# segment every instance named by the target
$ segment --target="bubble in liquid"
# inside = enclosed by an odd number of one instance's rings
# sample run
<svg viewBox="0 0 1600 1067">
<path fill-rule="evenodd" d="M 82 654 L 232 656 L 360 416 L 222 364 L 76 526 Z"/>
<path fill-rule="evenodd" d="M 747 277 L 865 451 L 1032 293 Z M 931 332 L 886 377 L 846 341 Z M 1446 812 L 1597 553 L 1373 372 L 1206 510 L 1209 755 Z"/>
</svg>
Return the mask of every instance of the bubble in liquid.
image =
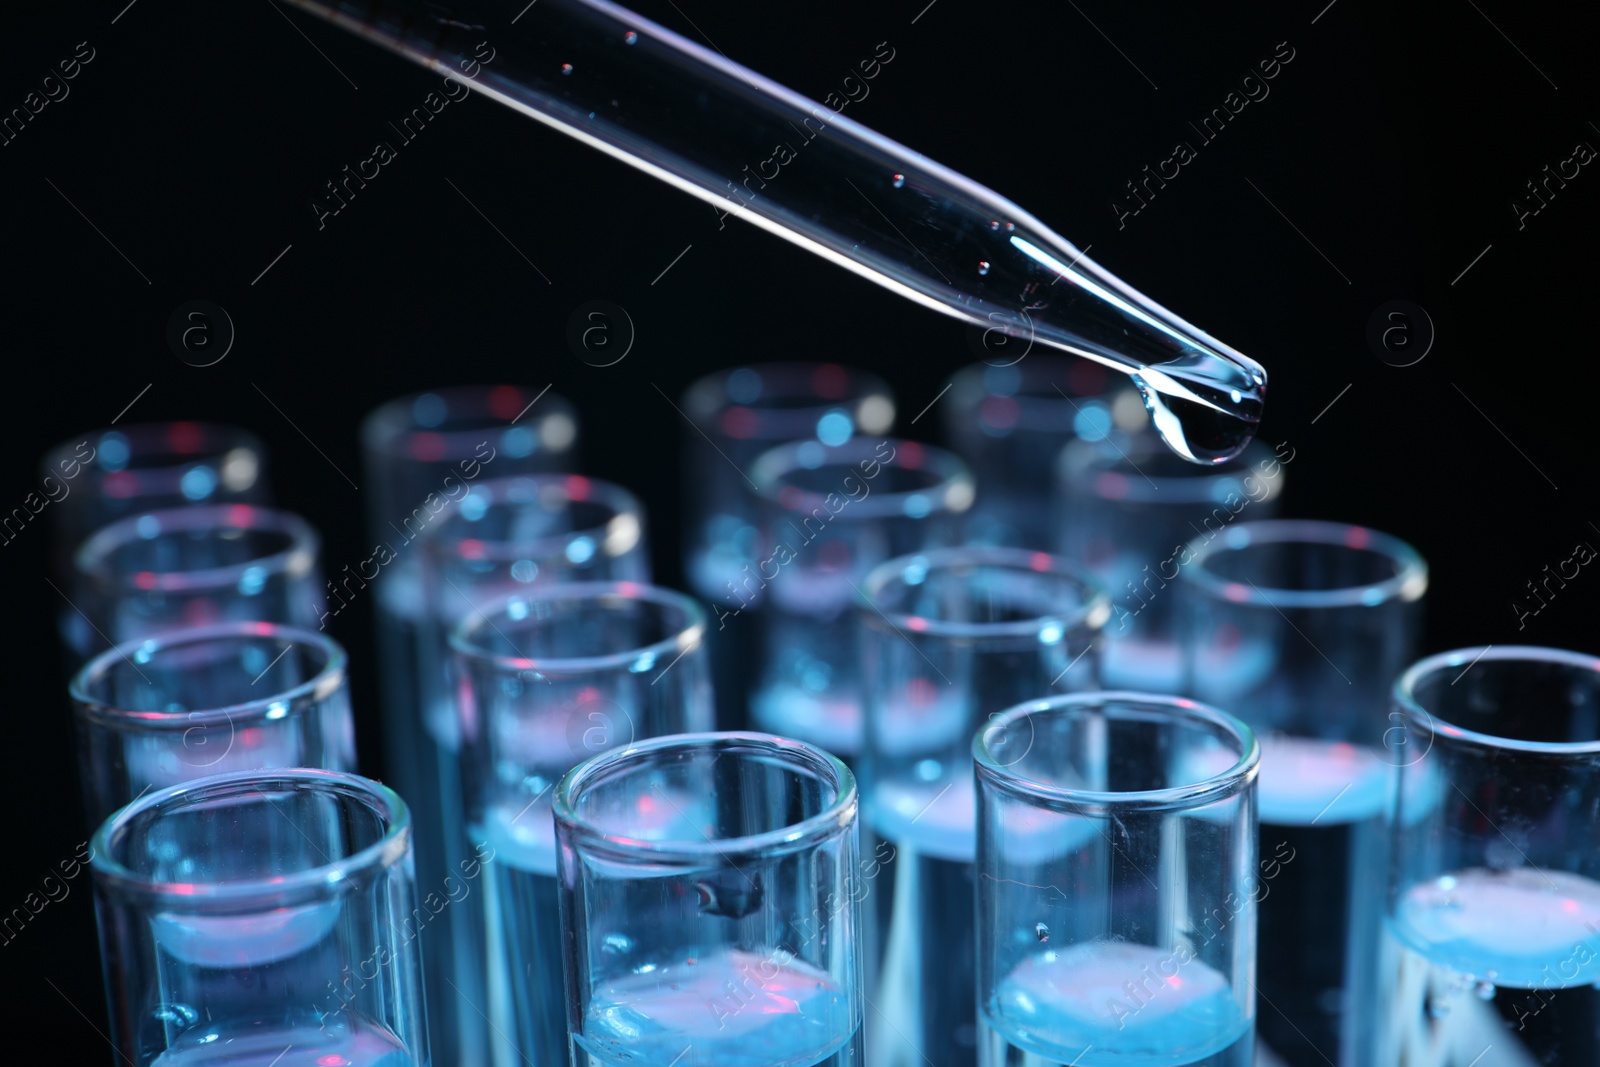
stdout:
<svg viewBox="0 0 1600 1067">
<path fill-rule="evenodd" d="M 903 174 L 895 173 L 892 178 L 892 184 L 894 188 L 900 188 L 904 186 L 905 178 Z"/>
<path fill-rule="evenodd" d="M 1475 984 L 1474 991 L 1475 995 L 1482 1001 L 1490 1001 L 1494 999 L 1497 991 L 1494 983 L 1487 981 L 1480 981 Z"/>
<path fill-rule="evenodd" d="M 629 45 L 635 44 L 639 36 L 636 32 L 631 30 L 624 33 L 624 42 Z"/>
<path fill-rule="evenodd" d="M 980 261 L 978 267 L 978 271 L 980 275 L 988 275 L 990 268 L 990 263 L 987 261 Z"/>
<path fill-rule="evenodd" d="M 1048 942 L 1050 935 L 1049 927 L 1043 922 L 1036 924 L 1035 933 L 1037 940 L 1041 942 Z"/>
<path fill-rule="evenodd" d="M 573 72 L 573 67 L 571 63 L 563 63 L 561 67 L 561 71 L 564 76 L 569 75 Z"/>
<path fill-rule="evenodd" d="M 1435 1019 L 1442 1019 L 1448 1017 L 1451 1011 L 1449 1001 L 1443 998 L 1430 995 L 1427 999 L 1426 1006 L 1426 1011 L 1429 1017 Z"/>
</svg>

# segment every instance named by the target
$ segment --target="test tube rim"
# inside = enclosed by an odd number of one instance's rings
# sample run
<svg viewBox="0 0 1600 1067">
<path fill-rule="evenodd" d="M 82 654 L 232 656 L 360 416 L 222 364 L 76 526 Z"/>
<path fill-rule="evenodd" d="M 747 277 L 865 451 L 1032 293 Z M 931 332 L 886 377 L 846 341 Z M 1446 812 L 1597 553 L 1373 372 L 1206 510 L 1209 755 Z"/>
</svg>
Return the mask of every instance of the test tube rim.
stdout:
<svg viewBox="0 0 1600 1067">
<path fill-rule="evenodd" d="M 816 420 L 831 410 L 843 407 L 854 408 L 858 433 L 861 404 L 876 397 L 888 404 L 888 421 L 884 429 L 892 426 L 896 412 L 894 396 L 888 382 L 869 370 L 831 361 L 776 361 L 724 368 L 690 382 L 682 394 L 683 409 L 694 426 L 715 436 L 728 438 L 714 418 L 718 413 L 738 406 L 770 416 L 764 424 L 759 424 L 751 435 L 737 440 L 762 441 L 776 444 L 814 436 Z M 813 375 L 825 367 L 836 367 L 845 373 L 851 383 L 861 385 L 859 390 L 847 389 L 836 401 L 815 396 L 817 403 L 804 407 L 764 407 L 758 402 L 740 402 L 726 395 L 727 380 L 735 373 L 746 370 L 765 373 Z M 716 391 L 717 403 L 707 394 Z M 789 395 L 805 395 L 798 391 Z"/>
<path fill-rule="evenodd" d="M 77 442 L 98 441 L 109 433 L 117 433 L 128 439 L 149 434 L 170 434 L 174 427 L 190 426 L 204 434 L 214 434 L 224 438 L 225 446 L 219 449 L 200 449 L 178 463 L 144 467 L 134 465 L 132 460 L 137 451 L 130 449 L 130 463 L 117 471 L 106 470 L 98 466 L 99 450 L 97 446 L 95 459 L 80 465 L 93 467 L 103 478 L 130 471 L 137 477 L 151 477 L 177 487 L 187 467 L 209 460 L 221 460 L 239 448 L 248 447 L 254 452 L 259 468 L 266 460 L 266 449 L 259 437 L 248 428 L 226 423 L 181 419 L 162 422 L 135 423 L 122 426 L 109 426 L 89 431 L 74 440 L 61 441 L 47 450 L 41 458 L 41 475 L 61 479 L 59 463 L 76 458 Z M 181 453 L 172 452 L 169 456 L 176 457 Z"/>
<path fill-rule="evenodd" d="M 624 555 L 642 543 L 645 517 L 643 503 L 632 491 L 617 483 L 574 473 L 543 472 L 501 476 L 476 483 L 462 499 L 481 489 L 489 495 L 487 508 L 520 503 L 496 498 L 496 494 L 516 484 L 552 484 L 566 492 L 571 479 L 580 478 L 587 484 L 590 495 L 579 501 L 600 503 L 611 508 L 612 514 L 602 525 L 574 530 L 567 534 L 536 538 L 504 540 L 451 536 L 451 531 L 460 524 L 471 524 L 460 511 L 460 503 L 439 521 L 424 530 L 421 539 L 425 550 L 436 558 L 485 560 L 497 563 L 535 557 L 543 558 L 579 536 L 591 536 L 608 557 Z M 626 516 L 632 516 L 639 528 L 636 538 L 623 552 L 613 553 L 606 549 L 608 528 Z M 460 551 L 463 541 L 478 541 L 483 555 L 464 557 Z M 566 498 L 569 503 L 575 499 L 569 493 Z M 535 502 L 520 502 L 523 507 Z"/>
<path fill-rule="evenodd" d="M 1194 556 L 1181 570 L 1183 579 L 1214 598 L 1245 607 L 1324 609 L 1351 607 L 1376 607 L 1397 602 L 1409 603 L 1421 600 L 1427 589 L 1429 573 L 1426 562 L 1412 545 L 1393 535 L 1355 524 L 1299 519 L 1268 519 L 1230 525 L 1220 536 L 1193 539 L 1188 545 Z M 1287 544 L 1342 547 L 1354 552 L 1365 552 L 1391 560 L 1397 573 L 1381 581 L 1322 589 L 1302 589 L 1254 585 L 1249 590 L 1235 580 L 1218 576 L 1206 567 L 1206 562 L 1224 553 L 1242 551 L 1255 544 Z M 1366 543 L 1351 546 L 1347 539 L 1354 533 Z"/>
<path fill-rule="evenodd" d="M 638 581 L 567 582 L 531 587 L 526 591 L 497 597 L 490 604 L 468 614 L 450 629 L 449 644 L 454 655 L 504 671 L 534 671 L 551 678 L 577 677 L 627 666 L 649 655 L 654 663 L 670 653 L 686 654 L 702 646 L 708 623 L 705 611 L 697 600 L 676 590 Z M 638 648 L 597 656 L 573 657 L 526 657 L 494 652 L 473 641 L 469 635 L 505 616 L 513 602 L 594 601 L 610 597 L 674 608 L 682 612 L 684 621 L 672 635 Z"/>
<path fill-rule="evenodd" d="M 131 732 L 181 730 L 224 723 L 240 727 L 264 720 L 275 705 L 287 704 L 289 709 L 284 719 L 293 718 L 345 685 L 349 658 L 341 644 L 324 634 L 284 624 L 256 621 L 239 621 L 170 630 L 127 641 L 97 654 L 74 675 L 68 689 L 78 715 L 92 722 Z M 313 677 L 285 691 L 243 703 L 221 707 L 172 712 L 131 710 L 91 695 L 90 684 L 123 662 L 134 663 L 134 656 L 153 643 L 165 647 L 192 645 L 231 637 L 257 637 L 267 640 L 276 639 L 320 651 L 326 659 Z"/>
<path fill-rule="evenodd" d="M 263 567 L 271 575 L 281 574 L 293 579 L 303 578 L 314 570 L 320 548 L 320 535 L 305 519 L 295 512 L 256 504 L 228 503 L 211 505 L 148 510 L 113 522 L 88 536 L 73 555 L 76 572 L 106 589 L 150 593 L 193 593 L 236 586 L 245 571 L 253 567 Z M 156 535 L 197 531 L 208 527 L 281 534 L 288 538 L 288 546 L 267 555 L 227 566 L 185 571 L 147 572 L 150 584 L 142 586 L 133 574 L 116 575 L 108 565 L 110 551 L 146 539 L 138 530 L 139 523 L 153 518 L 160 526 Z"/>
<path fill-rule="evenodd" d="M 110 815 L 95 831 L 91 845 L 90 866 L 98 887 L 176 912 L 234 911 L 283 906 L 360 890 L 372 873 L 405 861 L 411 850 L 411 816 L 409 807 L 399 795 L 379 781 L 348 772 L 308 768 L 281 768 L 229 772 L 190 780 L 143 795 Z M 385 821 L 381 838 L 339 860 L 284 875 L 218 883 L 161 883 L 138 875 L 117 859 L 113 845 L 134 819 L 157 805 L 188 800 L 191 793 L 196 803 L 255 792 L 266 793 L 273 783 L 318 783 L 324 791 L 342 791 L 347 798 L 365 800 Z"/>
<path fill-rule="evenodd" d="M 1124 690 L 1109 690 L 1064 694 L 1023 702 L 996 714 L 974 735 L 971 747 L 976 778 L 1030 804 L 1066 813 L 1102 816 L 1120 810 L 1156 811 L 1190 809 L 1245 793 L 1255 781 L 1259 770 L 1260 745 L 1253 729 L 1238 717 L 1205 703 L 1181 696 Z M 1116 704 L 1175 710 L 1231 735 L 1239 743 L 1240 755 L 1228 769 L 1196 782 L 1162 789 L 1114 792 L 1073 789 L 1044 783 L 1018 774 L 991 756 L 985 741 L 990 732 L 1036 713 Z"/>
<path fill-rule="evenodd" d="M 745 860 L 775 858 L 807 850 L 859 824 L 858 782 L 850 768 L 826 749 L 799 740 L 756 731 L 721 731 L 674 734 L 643 740 L 596 755 L 572 767 L 559 780 L 552 796 L 552 809 L 563 853 L 570 842 L 580 842 L 586 852 L 614 862 L 647 861 L 654 866 L 675 866 L 697 869 Z M 595 776 L 614 769 L 614 765 L 672 749 L 693 750 L 726 746 L 771 754 L 786 754 L 791 763 L 801 756 L 815 769 L 829 774 L 835 794 L 825 808 L 786 827 L 735 838 L 667 841 L 645 841 L 602 831 L 579 815 L 574 808 L 575 794 Z"/>
<path fill-rule="evenodd" d="M 499 426 L 490 421 L 473 429 L 441 430 L 419 425 L 413 418 L 413 405 L 424 396 L 437 396 L 448 403 L 452 397 L 481 400 L 486 407 L 494 390 L 510 387 L 524 394 L 534 393 L 534 403 L 549 410 L 539 411 L 531 426 L 537 426 L 541 420 L 562 414 L 572 422 L 575 434 L 563 447 L 550 449 L 558 454 L 571 454 L 576 443 L 577 412 L 563 396 L 524 385 L 503 382 L 495 384 L 445 386 L 395 397 L 380 404 L 363 418 L 360 429 L 361 443 L 367 451 L 387 458 L 430 466 L 474 457 L 486 431 L 497 434 L 512 426 L 512 419 Z M 444 446 L 436 459 L 419 459 L 403 445 L 420 434 L 434 434 Z"/>
<path fill-rule="evenodd" d="M 878 459 L 875 451 L 863 453 L 871 439 L 858 436 L 833 447 L 814 441 L 787 442 L 762 452 L 750 466 L 750 476 L 756 495 L 769 505 L 788 513 L 808 512 L 824 506 L 828 494 L 782 484 L 781 478 L 798 470 L 815 470 L 831 464 L 847 467 L 870 458 L 885 467 L 898 465 L 903 469 L 927 469 L 939 477 L 929 488 L 899 492 L 874 492 L 831 515 L 833 520 L 863 521 L 906 516 L 919 521 L 939 515 L 961 514 L 971 507 L 975 491 L 973 475 L 965 461 L 951 450 L 898 437 L 885 437 L 880 440 L 895 449 L 895 456 L 888 460 Z M 907 446 L 920 450 L 921 460 L 916 468 L 896 464 L 901 448 Z M 920 495 L 930 499 L 930 510 L 918 517 L 905 511 L 908 499 Z M 825 458 L 813 468 L 801 462 L 800 450 L 814 446 L 823 450 Z M 799 502 L 786 504 L 780 494 L 794 488 Z"/>
<path fill-rule="evenodd" d="M 1459 726 L 1430 713 L 1412 694 L 1423 677 L 1463 667 L 1462 673 L 1479 662 L 1513 661 L 1564 665 L 1595 676 L 1600 682 L 1600 658 L 1573 651 L 1543 646 L 1491 645 L 1450 650 L 1419 659 L 1399 675 L 1392 687 L 1392 699 L 1411 727 L 1423 730 L 1430 743 L 1442 737 L 1449 743 L 1479 746 L 1488 749 L 1552 756 L 1600 755 L 1600 739 L 1578 742 L 1539 742 L 1493 735 Z"/>
<path fill-rule="evenodd" d="M 858 616 L 879 630 L 885 624 L 896 631 L 922 637 L 977 640 L 1017 637 L 1032 638 L 1049 623 L 1059 623 L 1067 633 L 1082 626 L 1097 634 L 1111 615 L 1110 599 L 1099 578 L 1082 565 L 1058 555 L 1028 549 L 981 545 L 960 545 L 907 554 L 886 561 L 871 569 L 861 584 L 864 604 L 858 606 Z M 947 563 L 971 563 L 973 569 L 1000 569 L 1072 579 L 1086 595 L 1082 605 L 1071 611 L 1052 612 L 1032 618 L 1005 622 L 954 622 L 888 610 L 876 601 L 885 586 L 918 559 L 926 561 L 929 570 Z M 1050 563 L 1043 571 L 1033 564 L 1042 558 Z"/>
</svg>

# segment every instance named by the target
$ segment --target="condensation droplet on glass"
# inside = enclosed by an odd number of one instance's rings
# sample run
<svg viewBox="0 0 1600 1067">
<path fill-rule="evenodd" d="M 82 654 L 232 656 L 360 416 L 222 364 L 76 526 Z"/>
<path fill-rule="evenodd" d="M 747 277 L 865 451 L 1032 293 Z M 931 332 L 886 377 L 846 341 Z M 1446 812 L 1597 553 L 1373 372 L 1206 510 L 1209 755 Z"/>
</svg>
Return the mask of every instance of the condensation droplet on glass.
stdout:
<svg viewBox="0 0 1600 1067">
<path fill-rule="evenodd" d="M 980 261 L 978 265 L 978 273 L 981 275 L 988 275 L 990 268 L 990 263 L 987 261 Z"/>
<path fill-rule="evenodd" d="M 624 42 L 629 45 L 635 44 L 639 36 L 636 32 L 631 30 L 624 33 Z"/>
<path fill-rule="evenodd" d="M 1042 922 L 1035 925 L 1035 934 L 1038 941 L 1043 942 L 1048 942 L 1050 935 L 1049 927 Z"/>
<path fill-rule="evenodd" d="M 563 63 L 561 67 L 561 71 L 564 76 L 569 75 L 573 72 L 573 67 L 571 63 Z"/>
<path fill-rule="evenodd" d="M 892 184 L 894 188 L 900 188 L 904 186 L 905 178 L 903 174 L 895 173 L 892 178 Z"/>
</svg>

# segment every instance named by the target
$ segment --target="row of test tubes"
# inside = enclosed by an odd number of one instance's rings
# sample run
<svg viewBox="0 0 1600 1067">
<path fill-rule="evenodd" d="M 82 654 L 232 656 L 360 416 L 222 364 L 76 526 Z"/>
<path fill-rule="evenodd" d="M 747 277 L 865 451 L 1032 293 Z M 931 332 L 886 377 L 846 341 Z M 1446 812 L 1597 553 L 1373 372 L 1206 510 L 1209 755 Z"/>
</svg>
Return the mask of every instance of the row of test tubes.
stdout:
<svg viewBox="0 0 1600 1067">
<path fill-rule="evenodd" d="M 561 398 L 511 386 L 441 390 L 386 403 L 363 423 L 371 554 L 335 570 L 304 520 L 272 507 L 263 448 L 245 432 L 187 423 L 106 431 L 47 455 L 47 476 L 82 481 L 60 510 L 61 635 L 70 665 L 114 1044 L 128 1064 L 387 1066 L 524 1064 L 1223 1067 L 1311 1063 L 1503 1067 L 1593 1060 L 1600 898 L 1594 804 L 1600 661 L 1563 650 L 1497 647 L 1417 658 L 1427 567 L 1402 540 L 1355 525 L 1276 518 L 1293 450 L 1260 445 L 1217 468 L 1179 462 L 1155 438 L 1136 393 L 1098 367 L 1039 358 L 962 370 L 939 397 L 949 450 L 895 436 L 895 398 L 875 376 L 827 363 L 743 367 L 698 381 L 684 394 L 684 593 L 653 585 L 645 508 L 628 489 L 579 474 L 577 413 Z M 360 596 L 376 611 L 386 786 L 358 776 L 345 652 L 325 631 Z"/>
</svg>

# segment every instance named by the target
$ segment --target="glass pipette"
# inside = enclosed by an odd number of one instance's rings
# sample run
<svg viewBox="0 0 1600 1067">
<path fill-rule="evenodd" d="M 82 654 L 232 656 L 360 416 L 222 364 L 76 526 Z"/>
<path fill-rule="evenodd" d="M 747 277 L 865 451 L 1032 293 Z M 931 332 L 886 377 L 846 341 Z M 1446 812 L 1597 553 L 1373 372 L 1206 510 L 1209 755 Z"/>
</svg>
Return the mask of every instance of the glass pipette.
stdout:
<svg viewBox="0 0 1600 1067">
<path fill-rule="evenodd" d="M 830 103 L 817 103 L 606 0 L 360 0 L 289 0 L 297 5 L 472 88 L 713 205 L 721 215 L 753 223 L 922 305 L 1018 341 L 1007 353 L 1042 343 L 1127 372 L 1140 390 L 1158 433 L 1176 453 L 1196 463 L 1217 464 L 1237 454 L 1255 433 L 1267 379 L 1262 366 L 1155 303 L 1094 262 L 1022 208 L 959 174 L 841 115 Z M 893 61 L 885 43 L 870 63 Z"/>
</svg>

